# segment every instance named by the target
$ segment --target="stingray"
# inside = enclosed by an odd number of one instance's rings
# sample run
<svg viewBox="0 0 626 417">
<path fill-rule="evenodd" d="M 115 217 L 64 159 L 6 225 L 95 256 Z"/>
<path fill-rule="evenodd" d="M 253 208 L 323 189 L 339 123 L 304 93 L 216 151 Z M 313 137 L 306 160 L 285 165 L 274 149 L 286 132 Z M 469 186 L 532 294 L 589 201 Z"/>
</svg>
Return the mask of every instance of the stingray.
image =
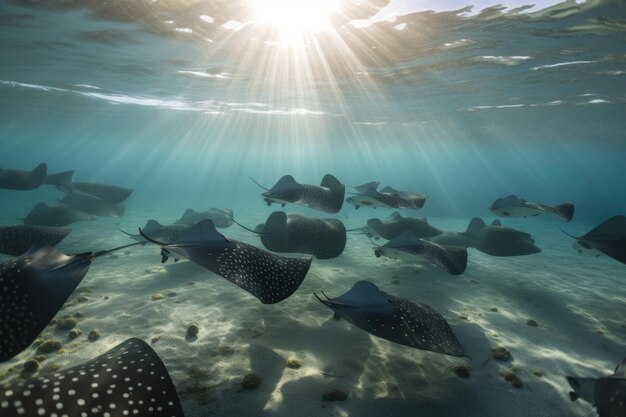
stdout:
<svg viewBox="0 0 626 417">
<path fill-rule="evenodd" d="M 192 209 L 188 208 L 180 219 L 175 222 L 177 224 L 192 225 L 202 220 L 209 219 L 213 221 L 214 225 L 218 228 L 225 228 L 230 227 L 233 223 L 233 209 L 224 209 L 212 208 L 208 211 L 202 212 L 198 212 Z"/>
<path fill-rule="evenodd" d="M 51 226 L 60 227 L 81 221 L 88 221 L 95 220 L 96 216 L 79 211 L 64 204 L 60 205 L 50 206 L 45 203 L 40 202 L 33 208 L 23 220 L 24 224 L 29 225 Z"/>
<path fill-rule="evenodd" d="M 281 211 L 272 213 L 259 231 L 261 241 L 266 249 L 276 252 L 295 253 L 301 253 L 313 255 L 318 259 L 330 259 L 341 255 L 346 246 L 346 230 L 342 222 L 337 219 L 319 219 L 293 213 L 287 214 Z"/>
<path fill-rule="evenodd" d="M 380 184 L 381 183 L 377 181 L 373 181 L 357 186 L 352 187 L 359 193 L 363 193 L 367 192 L 370 188 L 377 189 Z"/>
<path fill-rule="evenodd" d="M 133 189 L 111 185 L 97 183 L 72 181 L 65 186 L 60 187 L 61 191 L 88 195 L 100 199 L 108 203 L 122 203 L 128 198 L 133 191 Z"/>
<path fill-rule="evenodd" d="M 3 334 L 0 338 L 0 362 L 6 361 L 22 351 L 31 344 L 57 313 L 87 273 L 92 262 L 97 257 L 121 249 L 143 243 L 139 242 L 100 252 L 89 252 L 73 255 L 67 255 L 47 245 L 35 244 L 27 252 L 12 260 L 0 264 L 0 288 L 5 288 L 5 291 L 0 291 L 0 330 Z"/>
<path fill-rule="evenodd" d="M 42 244 L 51 246 L 55 246 L 65 238 L 72 230 L 68 228 L 52 227 L 24 225 L 12 225 L 8 226 L 0 226 L 0 253 L 15 256 L 19 256 L 26 252 L 29 248 L 35 244 Z"/>
<path fill-rule="evenodd" d="M 350 193 L 353 195 L 347 198 L 346 202 L 354 205 L 356 210 L 357 209 L 364 206 L 375 208 L 380 207 L 402 209 L 413 209 L 418 210 L 423 207 L 425 201 L 425 197 L 415 198 L 410 198 L 402 197 L 401 192 L 387 193 L 377 191 L 373 188 L 371 188 L 361 193 Z M 410 193 L 402 193 L 403 194 L 407 195 Z"/>
<path fill-rule="evenodd" d="M 465 352 L 452 330 L 442 315 L 428 305 L 414 302 L 393 296 L 381 291 L 372 283 L 368 281 L 358 281 L 349 291 L 337 298 L 329 298 L 322 292 L 324 299 L 315 294 L 318 299 L 338 315 L 357 327 L 373 335 L 404 345 L 424 350 L 455 356 L 463 357 L 468 356 Z"/>
<path fill-rule="evenodd" d="M 418 238 L 429 238 L 441 234 L 443 231 L 428 224 L 427 220 L 425 218 L 421 219 L 410 217 L 403 217 L 399 212 L 394 212 L 384 221 L 374 218 L 367 220 L 367 226 L 373 230 L 385 239 L 390 240 L 398 236 L 406 231 L 410 231 Z"/>
<path fill-rule="evenodd" d="M 574 392 L 570 392 L 570 398 L 574 401 L 580 398 L 594 405 L 598 411 L 599 417 L 626 417 L 626 358 L 617 366 L 613 374 L 609 376 L 598 378 L 590 378 L 566 377 Z"/>
<path fill-rule="evenodd" d="M 47 175 L 43 184 L 53 185 L 65 193 L 76 193 L 86 195 L 100 199 L 109 203 L 122 203 L 129 197 L 133 190 L 128 188 L 106 184 L 87 182 L 76 182 L 72 178 L 75 171 L 71 170 L 58 173 Z"/>
<path fill-rule="evenodd" d="M 160 242 L 148 236 L 139 228 L 140 234 L 149 241 L 161 246 L 162 262 L 166 262 L 169 257 L 188 259 L 210 270 L 237 285 L 256 297 L 264 304 L 271 304 L 279 302 L 285 299 L 295 292 L 305 278 L 311 263 L 312 258 L 293 258 L 278 256 L 264 251 L 254 246 L 234 240 L 228 239 L 219 233 L 211 220 L 207 219 L 194 225 L 176 241 L 171 243 Z"/>
<path fill-rule="evenodd" d="M 626 217 L 622 215 L 618 215 L 608 219 L 592 230 L 583 236 L 577 237 L 570 235 L 566 231 L 562 231 L 569 236 L 577 240 L 575 248 L 590 251 L 598 251 L 622 263 L 626 263 Z"/>
<path fill-rule="evenodd" d="M 183 224 L 163 225 L 156 221 L 151 219 L 146 224 L 141 230 L 152 238 L 164 242 L 170 243 L 178 240 L 189 230 L 190 226 Z M 136 240 L 145 241 L 145 239 L 140 235 L 134 235 L 126 232 L 120 229 L 119 230 Z"/>
<path fill-rule="evenodd" d="M 458 275 L 463 273 L 466 268 L 468 256 L 466 248 L 455 246 L 446 246 L 437 244 L 429 241 L 416 238 L 412 232 L 406 231 L 393 239 L 383 246 L 377 245 L 374 249 L 376 257 L 384 256 L 392 258 L 404 260 L 409 262 L 424 261 L 431 263 L 445 270 L 452 275 Z"/>
<path fill-rule="evenodd" d="M 18 382 L 4 385 L 0 391 L 0 416 L 21 416 L 78 417 L 93 416 L 116 417 L 128 416 L 143 417 L 184 417 L 183 411 L 176 391 L 167 369 L 155 351 L 141 339 L 131 338 L 93 359 L 81 365 L 30 379 L 26 382 Z"/>
<path fill-rule="evenodd" d="M 45 163 L 41 163 L 31 171 L 27 171 L 4 169 L 0 168 L 0 189 L 23 190 L 30 190 L 38 188 L 43 182 L 45 178 L 47 170 L 47 166 Z"/>
<path fill-rule="evenodd" d="M 125 207 L 124 203 L 111 203 L 96 197 L 77 193 L 68 193 L 60 202 L 75 209 L 95 216 L 110 217 L 122 217 L 125 212 Z"/>
<path fill-rule="evenodd" d="M 417 210 L 423 207 L 425 203 L 426 197 L 418 193 L 399 191 L 389 186 L 384 187 L 382 190 L 378 191 L 379 182 L 374 181 L 354 187 L 358 193 L 349 193 L 353 195 L 347 198 L 346 202 L 354 205 L 356 209 L 365 206 L 375 208 L 379 207 L 390 208 L 394 208 L 413 209 Z"/>
<path fill-rule="evenodd" d="M 468 226 L 466 232 L 446 232 L 429 239 L 430 240 L 441 245 L 472 247 L 482 252 L 490 255 L 503 257 L 529 255 L 541 252 L 541 249 L 534 245 L 534 241 L 530 234 L 508 227 L 501 226 L 499 221 L 494 221 L 491 225 L 487 226 L 481 218 L 473 218 Z"/>
<path fill-rule="evenodd" d="M 59 187 L 65 186 L 71 182 L 73 175 L 75 171 L 73 170 L 69 170 L 61 172 L 52 174 L 47 174 L 44 180 L 43 184 L 49 185 L 53 185 Z"/>
<path fill-rule="evenodd" d="M 514 195 L 507 196 L 509 197 L 496 199 L 490 208 L 491 211 L 500 216 L 507 217 L 522 217 L 537 216 L 543 214 L 552 214 L 564 218 L 568 223 L 572 220 L 574 213 L 574 206 L 571 202 L 557 205 L 546 205 L 537 203 L 529 202 Z"/>
<path fill-rule="evenodd" d="M 338 213 L 342 207 L 345 193 L 345 185 L 340 183 L 337 178 L 330 174 L 326 174 L 322 180 L 320 186 L 299 183 L 290 175 L 284 175 L 270 190 L 255 182 L 255 183 L 268 191 L 261 195 L 269 207 L 273 203 L 279 203 L 283 207 L 288 203 L 298 204 L 316 210 L 331 213 Z"/>
</svg>

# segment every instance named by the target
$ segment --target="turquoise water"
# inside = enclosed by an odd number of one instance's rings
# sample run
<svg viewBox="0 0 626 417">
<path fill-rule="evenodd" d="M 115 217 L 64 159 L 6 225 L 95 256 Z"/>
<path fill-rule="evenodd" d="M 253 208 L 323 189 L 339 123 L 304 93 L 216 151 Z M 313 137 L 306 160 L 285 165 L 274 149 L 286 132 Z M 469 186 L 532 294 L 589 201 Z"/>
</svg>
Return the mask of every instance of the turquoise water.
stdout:
<svg viewBox="0 0 626 417">
<path fill-rule="evenodd" d="M 229 303 L 219 301 L 220 290 L 237 303 L 230 336 L 219 331 L 191 348 L 180 338 L 165 339 L 157 348 L 179 388 L 188 384 L 186 356 L 202 362 L 208 351 L 226 343 L 237 350 L 237 359 L 210 356 L 211 368 L 232 383 L 255 353 L 248 334 L 249 304 L 274 333 L 258 343 L 275 353 L 307 351 L 310 365 L 299 388 L 297 376 L 281 382 L 268 360 L 263 369 L 275 384 L 237 409 L 232 402 L 247 402 L 223 386 L 206 404 L 188 393 L 181 396 L 187 415 L 409 415 L 416 407 L 428 404 L 426 415 L 589 415 L 591 409 L 568 400 L 564 374 L 586 371 L 595 377 L 612 369 L 626 353 L 624 267 L 614 259 L 580 258 L 555 223 L 579 236 L 613 215 L 625 214 L 626 188 L 626 9 L 622 1 L 569 2 L 534 12 L 493 8 L 478 12 L 420 12 L 358 28 L 348 22 L 373 16 L 378 9 L 355 8 L 333 19 L 333 31 L 305 36 L 304 44 L 281 43 L 270 28 L 249 24 L 236 31 L 220 26 L 230 20 L 245 22 L 251 17 L 250 7 L 222 2 L 74 2 L 16 1 L 0 3 L 0 167 L 29 170 L 46 161 L 50 173 L 73 169 L 75 180 L 113 184 L 134 189 L 123 218 L 75 224 L 71 235 L 58 247 L 69 252 L 97 250 L 128 242 L 117 227 L 134 230 L 153 217 L 168 225 L 187 209 L 233 208 L 237 220 L 253 228 L 278 207 L 267 208 L 250 177 L 269 188 L 286 173 L 303 183 L 318 184 L 325 173 L 333 173 L 348 189 L 371 180 L 428 196 L 420 212 L 402 211 L 405 216 L 427 217 L 432 224 L 446 230 L 464 230 L 471 217 L 494 219 L 488 208 L 495 199 L 512 194 L 549 205 L 572 201 L 577 208 L 571 225 L 552 218 L 505 219 L 505 224 L 531 233 L 544 252 L 523 258 L 492 258 L 471 249 L 467 273 L 455 283 L 438 271 L 420 270 L 427 283 L 410 280 L 417 270 L 375 260 L 365 237 L 349 236 L 346 253 L 334 261 L 315 261 L 302 289 L 279 310 L 257 309 L 256 301 L 226 281 L 215 284 L 217 277 L 196 269 L 173 273 L 176 292 L 189 280 L 201 282 L 208 298 L 192 298 L 190 309 L 141 310 L 139 323 L 125 317 L 126 329 L 110 324 L 113 308 L 94 306 L 89 325 L 108 329 L 107 346 L 131 336 L 151 338 L 150 326 L 171 330 L 176 320 L 186 322 L 195 317 L 211 329 L 211 320 L 202 310 L 213 305 L 226 317 Z M 333 326 L 310 293 L 324 290 L 337 296 L 364 276 L 389 291 L 434 305 L 466 340 L 477 374 L 466 384 L 442 376 L 453 362 L 382 343 L 341 326 L 342 343 L 355 343 L 353 362 L 332 368 L 333 354 L 350 361 L 350 347 L 333 353 L 314 336 Z M 160 267 L 157 249 L 139 248 L 135 255 L 99 264 L 83 283 L 109 293 L 140 275 L 147 299 L 173 277 Z M 496 383 L 503 369 L 484 364 L 495 332 L 517 348 L 526 385 L 521 394 Z M 1 225 L 13 224 L 40 201 L 52 202 L 64 195 L 50 186 L 27 192 L 0 190 Z M 285 210 L 317 217 L 337 217 L 349 228 L 361 227 L 370 217 L 387 218 L 394 210 L 355 208 L 347 204 L 334 216 L 288 204 Z M 352 393 L 346 404 L 320 407 L 318 397 L 327 385 L 312 377 L 317 367 L 337 369 L 349 376 L 332 383 Z M 530 339 L 511 322 L 533 316 L 550 323 L 550 330 Z M 57 361 L 71 367 L 104 351 L 104 347 L 75 350 Z M 495 301 L 511 306 L 510 322 L 490 320 L 487 311 Z M 234 226 L 221 233 L 261 246 L 257 238 Z M 505 408 L 509 404 L 533 401 L 533 414 Z M 447 406 L 446 384 L 453 384 L 459 404 Z M 549 383 L 536 379 L 530 371 L 541 368 L 550 374 Z M 427 362 L 415 378 L 402 369 Z M 539 300 L 543 312 L 523 303 L 529 299 Z M 292 333 L 308 342 L 286 344 Z M 430 386 L 426 399 L 412 392 Z M 277 397 L 296 399 L 276 407 Z M 272 320 L 284 324 L 285 334 L 278 331 Z M 591 340 L 601 328 L 606 339 Z M 307 411 L 300 414 L 292 410 L 299 404 Z M 476 290 L 475 279 L 488 289 Z M 400 276 L 400 288 L 389 282 Z M 469 315 L 470 323 L 456 317 Z M 133 297 L 143 290 L 133 287 Z"/>
</svg>

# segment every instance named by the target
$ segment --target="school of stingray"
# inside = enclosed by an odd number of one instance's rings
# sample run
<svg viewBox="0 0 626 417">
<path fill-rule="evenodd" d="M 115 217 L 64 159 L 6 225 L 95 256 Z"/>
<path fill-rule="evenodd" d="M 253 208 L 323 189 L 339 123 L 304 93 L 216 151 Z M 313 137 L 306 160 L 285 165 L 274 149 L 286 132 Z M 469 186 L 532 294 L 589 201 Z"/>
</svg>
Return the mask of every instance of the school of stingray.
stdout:
<svg viewBox="0 0 626 417">
<path fill-rule="evenodd" d="M 121 217 L 125 212 L 124 202 L 134 190 L 112 185 L 75 181 L 73 171 L 49 174 L 43 162 L 32 171 L 0 169 L 0 188 L 14 190 L 32 190 L 42 186 L 53 186 L 66 195 L 56 203 L 41 202 L 22 218 L 23 224 L 0 226 L 0 252 L 15 258 L 0 264 L 0 362 L 7 361 L 31 346 L 85 277 L 96 258 L 124 248 L 140 245 L 159 246 L 162 263 L 187 259 L 240 287 L 264 304 L 279 303 L 292 295 L 305 279 L 313 259 L 321 260 L 339 257 L 345 249 L 347 233 L 358 233 L 371 240 L 375 257 L 388 257 L 410 263 L 429 263 L 452 275 L 464 274 L 468 261 L 468 247 L 496 257 L 532 255 L 541 251 L 530 234 L 503 225 L 498 219 L 487 225 L 481 218 L 473 218 L 464 232 L 443 231 L 429 224 L 426 219 L 403 217 L 397 210 L 384 220 L 371 217 L 363 227 L 347 229 L 338 218 L 319 218 L 281 211 L 272 212 L 265 222 L 255 227 L 234 221 L 232 210 L 213 208 L 205 212 L 188 209 L 175 224 L 163 225 L 152 219 L 136 231 L 120 230 L 135 241 L 116 248 L 67 254 L 53 248 L 71 232 L 70 223 L 94 220 L 98 216 Z M 119 405 L 130 403 L 133 415 L 183 417 L 182 407 L 166 367 L 154 350 L 142 340 L 132 338 L 86 363 L 43 377 L 5 384 L 0 391 L 0 416 L 79 416 L 92 415 L 115 416 L 129 414 Z M 371 281 L 359 280 L 345 294 L 329 296 L 322 289 L 313 295 L 336 316 L 364 331 L 391 342 L 435 353 L 468 358 L 463 346 L 442 314 L 426 304 L 383 292 Z M 355 187 L 346 199 L 346 186 L 332 175 L 326 174 L 319 185 L 299 184 L 290 174 L 283 177 L 261 195 L 267 206 L 295 204 L 328 214 L 338 213 L 345 202 L 358 208 L 422 209 L 427 197 L 415 192 L 397 190 L 389 186 L 379 189 L 379 182 L 371 182 Z M 594 405 L 600 417 L 626 417 L 626 362 L 625 358 L 610 376 L 599 378 L 564 376 L 572 387 L 571 400 L 581 399 Z M 573 237 L 575 251 L 607 256 L 626 264 L 626 216 L 616 214 L 582 236 Z M 574 215 L 574 204 L 549 205 L 536 203 L 511 195 L 494 201 L 489 210 L 502 218 L 547 215 L 570 222 Z M 229 238 L 216 230 L 230 227 L 234 223 L 259 236 L 263 248 Z"/>
</svg>

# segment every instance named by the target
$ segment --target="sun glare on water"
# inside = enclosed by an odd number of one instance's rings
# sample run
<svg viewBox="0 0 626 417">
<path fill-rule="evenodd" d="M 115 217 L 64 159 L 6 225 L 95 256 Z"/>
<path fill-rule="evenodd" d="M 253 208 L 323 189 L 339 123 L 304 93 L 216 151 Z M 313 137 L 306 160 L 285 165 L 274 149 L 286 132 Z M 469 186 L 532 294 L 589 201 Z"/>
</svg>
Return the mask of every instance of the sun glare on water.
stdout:
<svg viewBox="0 0 626 417">
<path fill-rule="evenodd" d="M 251 0 L 254 8 L 254 21 L 256 24 L 269 26 L 278 32 L 281 37 L 286 40 L 297 40 L 307 33 L 313 33 L 331 29 L 330 16 L 337 11 L 339 0 Z"/>
</svg>

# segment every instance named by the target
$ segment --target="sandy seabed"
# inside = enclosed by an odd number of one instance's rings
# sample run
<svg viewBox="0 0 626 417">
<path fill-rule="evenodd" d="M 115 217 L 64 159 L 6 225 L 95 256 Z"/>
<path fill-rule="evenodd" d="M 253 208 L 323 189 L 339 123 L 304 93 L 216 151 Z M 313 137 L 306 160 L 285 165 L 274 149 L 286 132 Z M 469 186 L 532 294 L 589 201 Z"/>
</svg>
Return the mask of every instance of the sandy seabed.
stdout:
<svg viewBox="0 0 626 417">
<path fill-rule="evenodd" d="M 424 416 L 497 416 L 570 417 L 595 415 L 588 403 L 570 401 L 565 375 L 598 376 L 609 374 L 626 355 L 626 293 L 624 265 L 611 259 L 580 256 L 571 248 L 572 240 L 558 231 L 550 219 L 506 220 L 502 223 L 531 233 L 544 252 L 535 255 L 511 258 L 494 258 L 469 248 L 468 268 L 462 276 L 451 276 L 433 266 L 413 264 L 373 256 L 372 243 L 362 235 L 349 234 L 346 251 L 336 259 L 313 262 L 305 281 L 292 297 L 276 305 L 264 305 L 239 287 L 188 261 L 161 263 L 158 246 L 137 247 L 98 259 L 58 316 L 77 315 L 81 336 L 69 341 L 67 332 L 50 325 L 41 336 L 63 341 L 62 352 L 48 355 L 39 374 L 80 364 L 133 336 L 147 340 L 165 362 L 178 391 L 187 417 L 206 416 L 339 416 L 343 417 Z M 331 311 L 315 299 L 313 292 L 325 291 L 331 298 L 346 292 L 357 280 L 369 280 L 388 293 L 431 305 L 446 318 L 471 359 L 456 358 L 409 348 L 370 335 L 342 320 L 334 320 Z M 152 217 L 167 225 L 179 217 L 183 210 L 134 210 L 131 206 L 124 218 L 74 224 L 72 233 L 57 247 L 68 253 L 101 250 L 130 242 L 116 230 L 119 225 L 132 231 Z M 3 383 L 19 377 L 22 362 L 36 354 L 34 346 L 0 366 Z M 343 210 L 351 217 L 340 216 L 348 228 L 361 226 L 367 217 L 387 217 L 392 211 Z M 261 246 L 259 239 L 237 226 L 220 230 L 225 236 Z M 262 222 L 272 209 L 241 213 L 235 208 L 236 218 L 252 226 Z M 469 220 L 432 219 L 428 222 L 444 230 L 464 230 Z M 240 381 L 250 371 L 261 376 L 261 385 L 251 392 L 240 389 Z M 324 402 L 322 393 L 336 388 L 349 394 L 346 401 Z M 504 362 L 494 360 L 490 349 L 505 346 L 514 358 Z M 596 225 L 572 224 L 562 226 L 575 235 L 583 234 Z M 471 367 L 470 378 L 457 377 L 452 369 L 459 364 Z M 524 384 L 516 389 L 503 376 L 512 371 Z M 190 323 L 200 327 L 197 339 L 185 334 Z M 303 365 L 297 370 L 286 366 L 287 359 L 297 359 Z M 100 331 L 100 338 L 92 342 L 86 338 L 91 329 Z M 528 320 L 535 320 L 537 327 L 527 325 Z M 308 215 L 326 217 L 311 211 Z"/>
</svg>

